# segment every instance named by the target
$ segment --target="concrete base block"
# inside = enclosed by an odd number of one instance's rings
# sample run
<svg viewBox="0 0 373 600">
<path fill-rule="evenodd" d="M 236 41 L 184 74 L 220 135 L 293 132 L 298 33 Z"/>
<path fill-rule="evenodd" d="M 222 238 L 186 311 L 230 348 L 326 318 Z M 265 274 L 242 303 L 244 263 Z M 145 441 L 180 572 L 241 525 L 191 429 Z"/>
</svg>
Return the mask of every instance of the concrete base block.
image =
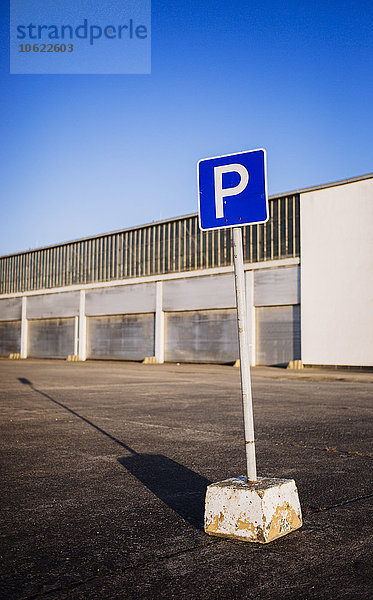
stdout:
<svg viewBox="0 0 373 600">
<path fill-rule="evenodd" d="M 289 362 L 287 366 L 288 369 L 303 369 L 304 367 L 304 366 L 301 360 L 293 360 Z"/>
<path fill-rule="evenodd" d="M 205 532 L 210 535 L 252 542 L 267 543 L 301 527 L 302 523 L 301 509 L 296 485 L 294 480 L 271 478 L 258 478 L 258 482 L 247 482 L 246 477 L 237 477 L 211 484 L 207 487 L 204 524 Z"/>
<path fill-rule="evenodd" d="M 158 362 L 156 356 L 148 356 L 150 357 L 145 357 L 143 361 L 142 360 L 142 364 L 158 364 Z"/>
<path fill-rule="evenodd" d="M 74 361 L 78 362 L 80 359 L 79 360 L 79 355 L 71 354 L 73 355 L 68 355 L 66 359 L 67 361 L 72 362 L 76 362 Z"/>
</svg>

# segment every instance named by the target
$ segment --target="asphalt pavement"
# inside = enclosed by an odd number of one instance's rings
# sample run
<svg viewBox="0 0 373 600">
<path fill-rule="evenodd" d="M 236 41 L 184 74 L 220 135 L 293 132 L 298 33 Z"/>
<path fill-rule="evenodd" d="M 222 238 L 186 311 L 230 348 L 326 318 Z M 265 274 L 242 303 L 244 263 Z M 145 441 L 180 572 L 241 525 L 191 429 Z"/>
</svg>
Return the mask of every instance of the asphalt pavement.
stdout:
<svg viewBox="0 0 373 600">
<path fill-rule="evenodd" d="M 258 475 L 296 479 L 305 523 L 301 529 L 266 545 L 213 538 L 203 532 L 204 495 L 207 484 L 244 473 L 244 457 L 239 370 L 231 366 L 182 364 L 148 365 L 125 362 L 101 362 L 71 363 L 49 360 L 5 360 L 0 360 L 2 505 L 0 598 L 20 600 L 43 598 L 52 600 L 211 599 L 363 600 L 372 598 L 372 426 L 373 373 L 308 369 L 299 371 L 271 368 L 252 369 Z"/>
</svg>

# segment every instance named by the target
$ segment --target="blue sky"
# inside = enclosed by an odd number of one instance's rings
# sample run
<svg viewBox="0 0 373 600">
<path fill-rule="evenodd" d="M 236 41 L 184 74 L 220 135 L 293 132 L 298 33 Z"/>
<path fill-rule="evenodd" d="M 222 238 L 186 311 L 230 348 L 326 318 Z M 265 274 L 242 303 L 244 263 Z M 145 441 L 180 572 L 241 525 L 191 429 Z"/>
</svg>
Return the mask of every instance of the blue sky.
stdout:
<svg viewBox="0 0 373 600">
<path fill-rule="evenodd" d="M 152 75 L 9 75 L 8 25 L 10 15 L 3 1 L 1 12 L 1 50 L 0 177 L 1 184 L 0 255 L 197 211 L 196 164 L 200 158 L 264 147 L 268 154 L 268 190 L 273 194 L 360 175 L 373 171 L 372 128 L 373 85 L 372 2 L 299 2 L 206 1 L 200 0 L 152 1 Z"/>
</svg>

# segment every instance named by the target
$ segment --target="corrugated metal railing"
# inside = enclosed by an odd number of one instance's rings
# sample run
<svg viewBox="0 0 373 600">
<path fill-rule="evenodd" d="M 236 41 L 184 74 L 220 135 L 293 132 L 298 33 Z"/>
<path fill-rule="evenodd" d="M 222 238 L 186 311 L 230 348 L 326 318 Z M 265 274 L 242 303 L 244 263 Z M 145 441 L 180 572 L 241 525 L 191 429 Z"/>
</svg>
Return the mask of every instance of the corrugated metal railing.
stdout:
<svg viewBox="0 0 373 600">
<path fill-rule="evenodd" d="M 197 214 L 171 220 L 35 250 L 20 253 L 0 258 L 0 293 L 13 293 L 31 290 L 160 274 L 231 265 L 233 260 L 230 228 L 205 232 L 199 231 Z M 266 224 L 243 227 L 244 260 L 249 263 L 298 256 L 300 251 L 299 194 L 270 199 L 270 219 Z"/>
</svg>

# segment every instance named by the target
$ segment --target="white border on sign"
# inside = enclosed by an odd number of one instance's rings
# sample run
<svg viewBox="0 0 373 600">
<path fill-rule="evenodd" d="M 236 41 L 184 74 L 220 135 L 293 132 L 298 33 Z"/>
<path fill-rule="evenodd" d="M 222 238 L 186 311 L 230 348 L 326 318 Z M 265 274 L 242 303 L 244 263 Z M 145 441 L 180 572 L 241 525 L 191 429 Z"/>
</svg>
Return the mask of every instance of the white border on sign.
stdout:
<svg viewBox="0 0 373 600">
<path fill-rule="evenodd" d="M 200 230 L 205 231 L 214 230 L 224 228 L 244 227 L 245 226 L 266 223 L 269 219 L 269 208 L 267 186 L 267 151 L 263 148 L 259 148 L 247 151 L 243 151 L 231 153 L 224 155 L 215 156 L 201 159 L 197 161 L 197 176 L 198 198 L 198 212 L 199 226 Z M 217 158 L 221 158 L 254 152 L 261 151 L 264 153 L 264 169 L 265 191 L 265 197 L 267 217 L 265 220 L 252 222 L 253 223 L 247 223 L 228 225 L 221 225 L 207 228 L 203 228 L 201 225 L 200 196 L 199 175 L 199 164 L 204 161 L 208 160 L 212 160 Z"/>
</svg>

